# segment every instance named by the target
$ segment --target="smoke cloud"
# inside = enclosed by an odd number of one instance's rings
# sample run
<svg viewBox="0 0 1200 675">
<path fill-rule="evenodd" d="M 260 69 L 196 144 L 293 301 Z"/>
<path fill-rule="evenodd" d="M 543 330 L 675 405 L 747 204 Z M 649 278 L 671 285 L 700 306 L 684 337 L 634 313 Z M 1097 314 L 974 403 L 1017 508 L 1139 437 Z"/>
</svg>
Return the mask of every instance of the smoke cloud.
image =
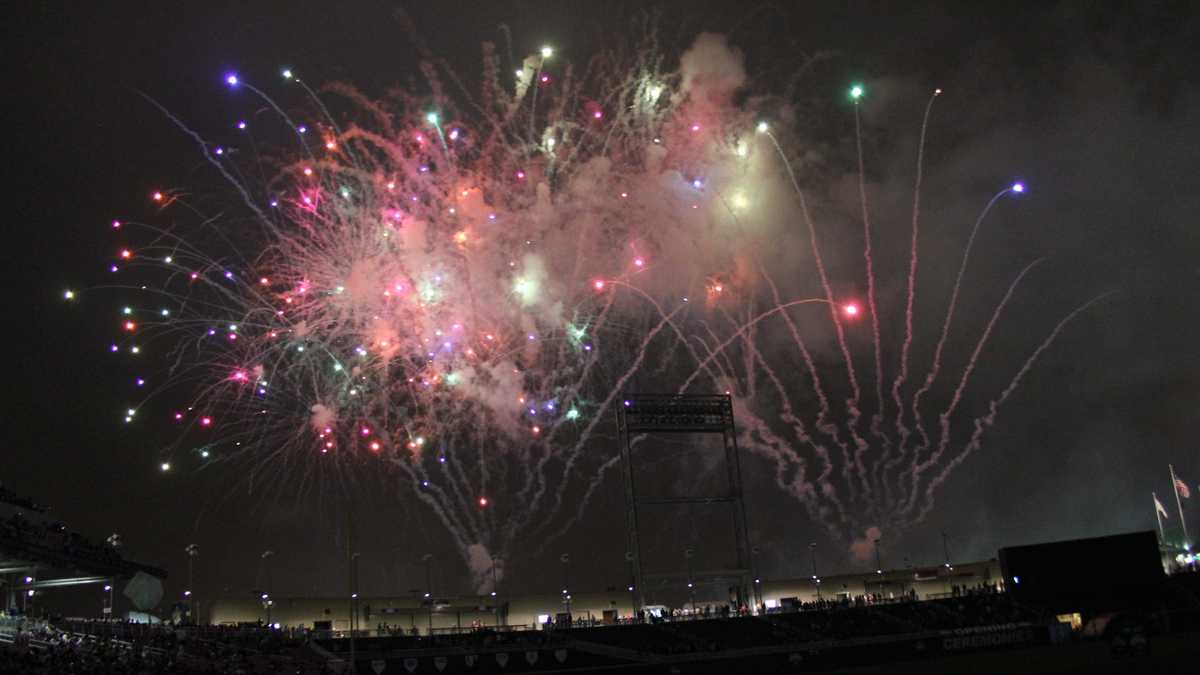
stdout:
<svg viewBox="0 0 1200 675">
<path fill-rule="evenodd" d="M 849 548 L 851 554 L 854 560 L 861 562 L 869 561 L 875 552 L 875 541 L 881 538 L 882 532 L 880 528 L 873 526 L 867 528 L 862 538 L 856 539 L 852 542 Z"/>
</svg>

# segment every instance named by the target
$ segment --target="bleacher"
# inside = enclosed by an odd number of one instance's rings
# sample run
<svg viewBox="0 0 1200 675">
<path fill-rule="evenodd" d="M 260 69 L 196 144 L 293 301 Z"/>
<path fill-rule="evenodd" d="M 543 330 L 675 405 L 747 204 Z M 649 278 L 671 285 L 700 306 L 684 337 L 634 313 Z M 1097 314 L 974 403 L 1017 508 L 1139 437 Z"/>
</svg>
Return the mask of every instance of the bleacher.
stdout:
<svg viewBox="0 0 1200 675">
<path fill-rule="evenodd" d="M 22 622 L 20 626 L 0 627 L 0 675 L 58 675 L 62 673 L 174 673 L 219 675 L 273 673 L 324 673 L 324 664 L 314 659 L 302 640 L 291 640 L 265 628 L 188 627 L 178 628 L 161 625 L 132 624 L 118 621 L 61 620 L 52 622 Z"/>
</svg>

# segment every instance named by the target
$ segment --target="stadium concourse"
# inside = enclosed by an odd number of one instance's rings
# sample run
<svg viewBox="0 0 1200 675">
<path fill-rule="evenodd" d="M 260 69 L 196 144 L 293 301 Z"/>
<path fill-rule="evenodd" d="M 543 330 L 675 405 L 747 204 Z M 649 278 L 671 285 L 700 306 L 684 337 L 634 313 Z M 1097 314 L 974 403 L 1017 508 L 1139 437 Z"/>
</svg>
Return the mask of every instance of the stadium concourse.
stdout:
<svg viewBox="0 0 1200 675">
<path fill-rule="evenodd" d="M 424 635 L 452 632 L 479 626 L 517 626 L 536 630 L 548 623 L 562 623 L 568 612 L 574 624 L 614 624 L 634 618 L 633 596 L 625 587 L 602 591 L 540 594 L 460 595 L 435 594 L 425 599 L 423 591 L 404 596 L 356 598 L 357 630 L 366 632 L 403 630 Z M 853 601 L 870 597 L 890 601 L 907 598 L 924 600 L 951 597 L 975 588 L 995 590 L 1003 586 L 997 560 L 970 563 L 854 573 L 786 580 L 758 579 L 756 606 L 744 608 L 750 614 L 807 606 L 826 601 Z M 247 594 L 214 598 L 207 619 L 211 624 L 232 625 L 251 623 L 278 624 L 282 628 L 313 629 L 341 634 L 350 628 L 351 600 L 343 597 L 274 597 L 267 599 Z M 723 614 L 729 605 L 729 589 L 723 586 L 697 586 L 694 606 L 684 587 L 648 594 L 646 604 L 650 612 L 682 616 Z"/>
</svg>

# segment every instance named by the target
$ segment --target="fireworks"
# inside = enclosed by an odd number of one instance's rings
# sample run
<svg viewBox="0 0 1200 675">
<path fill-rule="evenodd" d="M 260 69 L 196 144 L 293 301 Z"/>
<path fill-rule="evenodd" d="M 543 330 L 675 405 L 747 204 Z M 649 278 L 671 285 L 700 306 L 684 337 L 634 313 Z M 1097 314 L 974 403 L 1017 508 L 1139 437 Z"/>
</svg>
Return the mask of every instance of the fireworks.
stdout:
<svg viewBox="0 0 1200 675">
<path fill-rule="evenodd" d="M 912 446 L 901 396 L 908 365 L 894 387 L 897 437 L 887 434 L 874 286 L 865 309 L 833 294 L 804 195 L 770 124 L 736 107 L 733 94 L 745 83 L 740 54 L 712 35 L 683 55 L 679 72 L 664 71 L 661 56 L 648 50 L 595 59 L 584 76 L 559 61 L 549 46 L 510 65 L 485 48 L 483 91 L 473 100 L 454 100 L 442 88 L 443 71 L 424 68 L 428 93 L 406 92 L 386 104 L 373 102 L 348 85 L 335 83 L 314 92 L 292 68 L 282 69 L 285 90 L 302 99 L 287 109 L 249 79 L 230 72 L 223 79 L 244 110 L 265 105 L 276 117 L 249 125 L 235 116 L 217 145 L 165 110 L 231 188 L 220 218 L 210 217 L 203 201 L 166 187 L 150 196 L 163 221 L 200 214 L 190 226 L 112 221 L 120 270 L 142 300 L 125 306 L 115 327 L 173 364 L 166 377 L 198 383 L 187 400 L 155 400 L 181 429 L 159 466 L 165 473 L 183 452 L 232 457 L 266 468 L 313 462 L 334 469 L 337 459 L 384 463 L 440 520 L 467 562 L 509 556 L 518 537 L 547 539 L 562 533 L 579 513 L 560 513 L 567 493 L 582 511 L 618 454 L 595 438 L 627 391 L 636 387 L 733 394 L 745 442 L 773 461 L 800 467 L 782 487 L 797 495 L 813 519 L 842 541 L 895 505 L 905 515 L 885 521 L 892 528 L 919 520 L 918 486 L 930 469 L 945 469 L 946 441 L 932 450 L 914 401 L 912 408 L 922 446 Z M 809 248 L 820 297 L 786 300 L 760 257 L 783 240 Z M 877 411 L 863 430 L 860 389 L 844 332 L 861 317 L 874 326 Z M 760 342 L 767 330 L 790 336 L 804 359 L 819 409 L 799 410 L 793 402 L 806 395 L 781 380 L 780 354 Z M 818 360 L 803 333 L 833 331 L 850 391 L 843 405 L 832 400 Z M 266 162 L 241 141 L 269 123 L 290 132 L 294 145 L 276 150 L 272 178 L 247 183 L 248 163 Z M 135 425 L 140 404 L 131 406 L 124 420 Z M 478 586 L 490 570 L 472 568 Z M 872 240 L 863 192 L 864 230 Z M 942 419 L 955 411 L 961 386 Z M 796 240 L 797 216 L 807 231 Z"/>
</svg>

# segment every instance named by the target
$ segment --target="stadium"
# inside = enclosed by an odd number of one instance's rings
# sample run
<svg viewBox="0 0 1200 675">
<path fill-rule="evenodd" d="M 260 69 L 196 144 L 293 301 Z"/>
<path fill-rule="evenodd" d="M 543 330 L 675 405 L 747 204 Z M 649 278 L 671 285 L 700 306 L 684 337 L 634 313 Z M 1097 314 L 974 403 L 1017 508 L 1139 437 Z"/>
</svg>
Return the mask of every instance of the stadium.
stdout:
<svg viewBox="0 0 1200 675">
<path fill-rule="evenodd" d="M 137 4 L 38 1 L 11 13 L 8 152 L 8 403 L 0 433 L 0 675 L 537 674 L 1200 673 L 1200 566 L 1192 534 L 1200 506 L 1200 455 L 1194 451 L 1200 386 L 1197 214 L 1200 200 L 1200 3 L 751 2 L 724 0 L 324 0 Z"/>
<path fill-rule="evenodd" d="M 887 672 L 1074 672 L 1123 673 L 1133 662 L 1160 672 L 1192 672 L 1196 659 L 1191 645 L 1200 629 L 1200 576 L 1189 561 L 1148 532 L 1000 549 L 997 559 L 794 579 L 751 579 L 753 605 L 739 604 L 739 589 L 689 586 L 686 592 L 659 591 L 650 601 L 674 596 L 675 603 L 635 606 L 633 588 L 540 595 L 450 596 L 417 590 L 400 597 L 272 597 L 266 593 L 213 598 L 206 611 L 193 618 L 189 601 L 176 604 L 171 615 L 149 612 L 161 603 L 163 571 L 124 559 L 113 542 L 94 544 L 53 519 L 34 501 L 6 490 L 3 494 L 4 524 L 0 539 L 6 610 L 0 621 L 0 644 L 7 673 L 50 673 L 88 666 L 106 672 L 142 668 L 152 672 L 376 672 L 574 672 L 715 673 L 875 672 L 872 664 L 887 664 Z M 48 594 L 73 587 L 102 584 L 109 594 L 96 616 L 55 616 L 38 607 Z M 1104 560 L 1104 566 L 1081 568 L 1062 564 L 1071 559 Z"/>
</svg>

